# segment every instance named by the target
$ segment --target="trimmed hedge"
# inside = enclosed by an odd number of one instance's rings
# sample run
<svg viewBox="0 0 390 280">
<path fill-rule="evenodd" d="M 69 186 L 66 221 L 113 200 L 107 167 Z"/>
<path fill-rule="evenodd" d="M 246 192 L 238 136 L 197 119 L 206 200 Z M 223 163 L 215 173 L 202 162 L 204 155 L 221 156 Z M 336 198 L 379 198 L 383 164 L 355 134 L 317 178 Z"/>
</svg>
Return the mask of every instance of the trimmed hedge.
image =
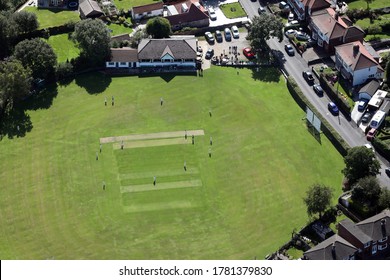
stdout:
<svg viewBox="0 0 390 280">
<path fill-rule="evenodd" d="M 389 161 L 390 161 L 390 149 L 389 145 L 388 145 L 383 141 L 379 138 L 377 137 L 372 140 L 372 144 L 376 151 L 382 156 Z"/>
<path fill-rule="evenodd" d="M 338 133 L 333 128 L 323 116 L 312 106 L 310 102 L 303 93 L 293 78 L 291 76 L 287 78 L 287 86 L 292 96 L 297 103 L 305 112 L 306 106 L 310 108 L 314 113 L 321 121 L 321 129 L 327 138 L 331 141 L 334 146 L 342 156 L 346 156 L 347 152 L 350 147 Z"/>
</svg>

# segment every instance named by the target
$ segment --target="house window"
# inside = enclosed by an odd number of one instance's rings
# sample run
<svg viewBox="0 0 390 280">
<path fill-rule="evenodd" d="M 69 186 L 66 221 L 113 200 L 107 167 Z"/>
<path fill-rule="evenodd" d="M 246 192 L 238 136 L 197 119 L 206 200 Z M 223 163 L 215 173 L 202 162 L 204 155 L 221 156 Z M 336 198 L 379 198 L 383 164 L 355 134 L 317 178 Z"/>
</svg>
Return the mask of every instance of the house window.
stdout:
<svg viewBox="0 0 390 280">
<path fill-rule="evenodd" d="M 364 244 L 364 248 L 368 248 L 370 246 L 370 242 L 368 242 Z"/>
<path fill-rule="evenodd" d="M 321 39 L 318 40 L 318 45 L 321 47 L 323 47 L 323 40 Z"/>
<path fill-rule="evenodd" d="M 372 78 L 374 77 L 374 74 L 372 74 L 367 77 Z"/>
<path fill-rule="evenodd" d="M 120 65 L 127 65 L 127 63 L 125 62 L 120 62 Z"/>
<path fill-rule="evenodd" d="M 382 243 L 387 241 L 388 239 L 388 237 L 386 237 L 378 241 Z"/>
<path fill-rule="evenodd" d="M 161 59 L 154 59 L 154 62 L 161 62 Z"/>
<path fill-rule="evenodd" d="M 378 249 L 381 250 L 385 250 L 387 248 L 387 244 L 383 244 L 385 245 L 378 245 Z"/>
<path fill-rule="evenodd" d="M 109 62 L 108 65 L 113 66 L 117 65 L 116 64 L 115 62 Z"/>
<path fill-rule="evenodd" d="M 373 245 L 372 250 L 372 255 L 375 255 L 377 252 L 377 245 Z"/>
</svg>

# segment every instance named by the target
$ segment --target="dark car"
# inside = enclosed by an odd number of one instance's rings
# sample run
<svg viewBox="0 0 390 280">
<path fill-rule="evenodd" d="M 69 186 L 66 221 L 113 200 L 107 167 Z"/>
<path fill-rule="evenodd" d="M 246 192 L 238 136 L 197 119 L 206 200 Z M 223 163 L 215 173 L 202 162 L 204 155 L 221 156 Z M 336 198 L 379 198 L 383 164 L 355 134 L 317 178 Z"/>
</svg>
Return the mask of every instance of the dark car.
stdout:
<svg viewBox="0 0 390 280">
<path fill-rule="evenodd" d="M 293 47 L 291 46 L 293 45 L 287 44 L 285 46 L 285 51 L 286 51 L 288 55 L 293 56 L 294 56 L 295 52 Z"/>
<path fill-rule="evenodd" d="M 366 112 L 361 119 L 361 122 L 364 123 L 368 123 L 370 120 L 372 116 L 372 113 L 370 112 Z"/>
<path fill-rule="evenodd" d="M 368 101 L 364 99 L 363 99 L 359 101 L 358 104 L 358 111 L 363 112 L 365 109 L 367 105 Z"/>
<path fill-rule="evenodd" d="M 339 110 L 337 106 L 333 102 L 329 102 L 328 105 L 328 109 L 333 115 L 337 115 L 339 114 Z"/>
<path fill-rule="evenodd" d="M 217 30 L 215 32 L 215 37 L 217 42 L 221 42 L 223 41 L 223 37 L 221 31 Z"/>
<path fill-rule="evenodd" d="M 214 50 L 210 48 L 209 48 L 206 53 L 205 56 L 206 59 L 211 59 L 212 58 L 214 54 Z"/>
<path fill-rule="evenodd" d="M 266 12 L 265 8 L 260 6 L 258 9 L 258 14 L 261 14 Z"/>
<path fill-rule="evenodd" d="M 302 75 L 303 75 L 304 79 L 310 84 L 314 82 L 314 78 L 312 73 L 309 71 L 304 71 Z"/>
<path fill-rule="evenodd" d="M 226 42 L 227 41 L 231 41 L 232 39 L 232 34 L 229 28 L 225 28 L 224 33 Z"/>
<path fill-rule="evenodd" d="M 323 91 L 322 87 L 318 84 L 314 84 L 316 85 L 313 85 L 313 89 L 315 93 L 319 96 L 323 96 Z"/>
<path fill-rule="evenodd" d="M 390 168 L 386 168 L 385 171 L 385 173 L 388 175 L 386 176 L 390 176 Z"/>
</svg>

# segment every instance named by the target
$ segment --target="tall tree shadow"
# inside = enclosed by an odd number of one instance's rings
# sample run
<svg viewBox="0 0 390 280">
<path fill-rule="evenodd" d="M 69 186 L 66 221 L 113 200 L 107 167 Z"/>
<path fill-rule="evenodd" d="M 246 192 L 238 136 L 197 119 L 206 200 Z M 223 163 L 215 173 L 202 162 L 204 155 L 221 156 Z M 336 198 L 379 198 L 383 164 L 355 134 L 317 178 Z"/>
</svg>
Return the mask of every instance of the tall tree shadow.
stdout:
<svg viewBox="0 0 390 280">
<path fill-rule="evenodd" d="M 28 98 L 21 103 L 20 107 L 25 110 L 29 110 L 48 109 L 52 104 L 55 97 L 57 96 L 58 92 L 57 84 L 56 83 L 52 83 L 50 84 L 49 84 L 44 88 L 40 90 L 33 94 Z"/>
<path fill-rule="evenodd" d="M 17 137 L 25 137 L 26 133 L 31 131 L 33 127 L 30 117 L 23 108 L 19 106 L 12 109 L 12 110 L 5 114 L 3 116 L 0 120 L 0 141 L 3 137 L 7 137 L 11 139 Z"/>
<path fill-rule="evenodd" d="M 76 76 L 75 80 L 77 85 L 83 88 L 90 94 L 98 94 L 103 92 L 107 89 L 110 84 L 112 80 L 113 79 L 109 76 L 102 73 L 96 72 L 92 72 L 94 73 L 89 73 L 81 75 Z"/>
<path fill-rule="evenodd" d="M 273 66 L 269 67 L 270 66 L 263 67 L 265 66 L 259 66 L 261 67 L 256 67 L 252 68 L 252 78 L 255 80 L 259 80 L 265 82 L 279 82 L 280 76 L 281 74 L 279 70 Z"/>
</svg>

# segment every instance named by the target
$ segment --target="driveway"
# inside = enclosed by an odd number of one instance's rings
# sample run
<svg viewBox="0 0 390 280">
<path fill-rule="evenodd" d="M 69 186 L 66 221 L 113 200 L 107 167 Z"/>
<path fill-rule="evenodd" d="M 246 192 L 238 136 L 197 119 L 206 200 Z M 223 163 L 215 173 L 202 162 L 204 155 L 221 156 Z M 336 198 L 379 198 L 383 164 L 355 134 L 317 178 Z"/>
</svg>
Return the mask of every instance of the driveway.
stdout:
<svg viewBox="0 0 390 280">
<path fill-rule="evenodd" d="M 214 0 L 204 0 L 203 2 L 205 7 L 213 7 L 215 11 L 217 18 L 215 21 L 210 20 L 210 27 L 214 27 L 229 24 L 244 22 L 248 21 L 250 19 L 247 17 L 243 17 L 231 19 L 227 18 L 223 13 L 219 6 L 220 5 L 231 3 L 238 2 L 238 0 L 228 0 L 221 2 Z"/>
</svg>

